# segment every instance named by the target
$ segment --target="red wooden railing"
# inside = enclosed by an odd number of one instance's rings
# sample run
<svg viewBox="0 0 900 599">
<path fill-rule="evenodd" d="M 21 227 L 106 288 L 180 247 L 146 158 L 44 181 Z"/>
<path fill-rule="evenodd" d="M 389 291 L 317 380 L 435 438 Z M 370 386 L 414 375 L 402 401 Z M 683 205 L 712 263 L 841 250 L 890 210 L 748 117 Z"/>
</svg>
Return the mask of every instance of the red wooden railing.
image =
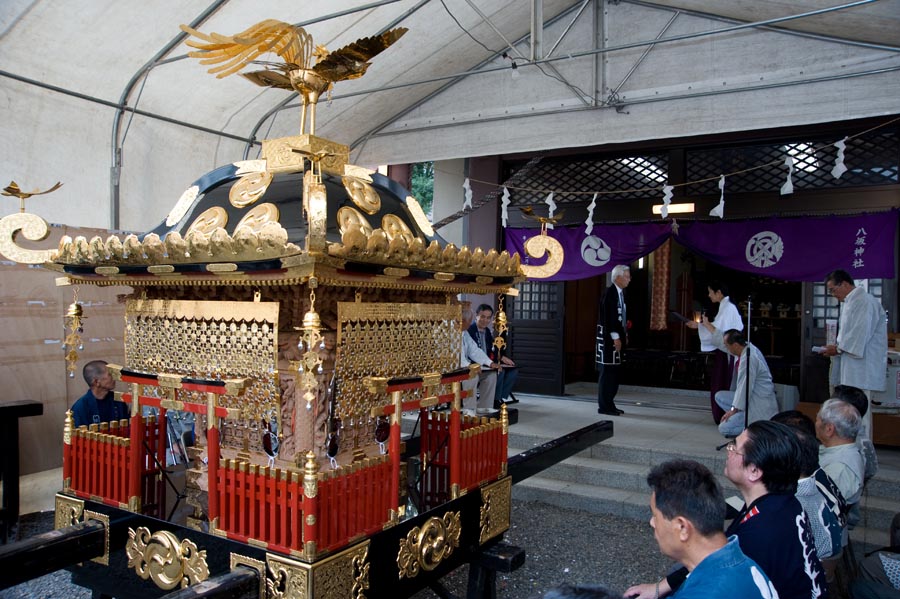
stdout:
<svg viewBox="0 0 900 599">
<path fill-rule="evenodd" d="M 159 444 L 161 423 L 157 422 L 156 417 L 142 419 L 138 428 L 143 431 L 143 438 L 132 438 L 132 425 L 127 420 L 80 427 L 72 431 L 71 444 L 67 448 L 64 458 L 69 481 L 69 490 L 80 497 L 96 499 L 113 506 L 127 508 L 133 495 L 133 482 L 136 478 L 139 483 L 141 504 L 143 513 L 159 517 L 163 510 L 164 489 L 158 476 L 159 470 L 155 461 L 144 451 L 148 447 L 155 451 Z M 132 451 L 135 440 L 140 440 L 136 449 L 138 456 L 138 467 L 137 476 L 133 477 Z"/>
<path fill-rule="evenodd" d="M 315 543 L 317 553 L 341 548 L 352 539 L 381 530 L 390 519 L 389 477 L 391 470 L 387 455 L 368 459 L 324 473 L 315 473 L 316 497 L 307 497 L 304 492 L 304 473 L 258 466 L 239 460 L 220 460 L 217 488 L 220 508 L 218 530 L 229 538 L 245 542 L 252 540 L 265 544 L 267 549 L 284 553 L 303 552 L 308 542 Z"/>
</svg>

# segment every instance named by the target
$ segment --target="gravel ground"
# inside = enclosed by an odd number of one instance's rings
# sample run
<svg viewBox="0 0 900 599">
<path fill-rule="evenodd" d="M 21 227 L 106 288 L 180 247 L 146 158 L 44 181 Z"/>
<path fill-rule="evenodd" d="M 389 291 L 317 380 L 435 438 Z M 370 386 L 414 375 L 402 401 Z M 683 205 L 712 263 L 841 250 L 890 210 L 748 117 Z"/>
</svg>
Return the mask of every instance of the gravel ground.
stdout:
<svg viewBox="0 0 900 599">
<path fill-rule="evenodd" d="M 537 502 L 512 502 L 512 528 L 505 535 L 505 542 L 524 548 L 526 552 L 525 564 L 514 573 L 497 575 L 497 599 L 538 599 L 549 589 L 563 583 L 602 583 L 620 592 L 634 583 L 653 580 L 666 570 L 669 562 L 659 552 L 648 523 L 609 515 L 597 515 L 577 510 L 564 509 Z M 0 592 L 0 598 L 21 599 L 63 598 L 68 599 L 90 599 L 90 590 L 70 584 L 68 571 L 60 571 Z M 23 516 L 19 538 L 51 529 L 52 525 L 52 512 L 38 515 Z M 462 567 L 443 580 L 446 588 L 459 597 L 465 597 L 468 567 Z M 425 599 L 438 596 L 430 591 L 421 591 L 414 599 Z"/>
</svg>

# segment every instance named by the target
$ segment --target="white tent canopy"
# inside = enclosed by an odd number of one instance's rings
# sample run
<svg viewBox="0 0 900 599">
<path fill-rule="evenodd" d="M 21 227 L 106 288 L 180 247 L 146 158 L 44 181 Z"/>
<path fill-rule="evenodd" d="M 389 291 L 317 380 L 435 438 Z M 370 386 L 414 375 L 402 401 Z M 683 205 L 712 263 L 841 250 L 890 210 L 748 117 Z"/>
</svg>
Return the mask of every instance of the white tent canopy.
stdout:
<svg viewBox="0 0 900 599">
<path fill-rule="evenodd" d="M 331 100 L 323 99 L 317 111 L 317 134 L 351 146 L 353 162 L 368 166 L 779 127 L 900 113 L 900 0 L 798 0 L 788 3 L 772 0 L 412 0 L 304 2 L 276 0 L 263 3 L 240 0 L 150 0 L 146 2 L 7 0 L 0 4 L 0 96 L 6 142 L 0 150 L 1 176 L 29 189 L 65 183 L 55 194 L 31 199 L 26 208 L 52 222 L 140 230 L 152 229 L 193 181 L 216 166 L 257 155 L 259 139 L 299 134 L 299 100 L 287 91 L 257 87 L 237 75 L 218 80 L 187 54 L 179 24 L 193 24 L 202 31 L 234 34 L 267 17 L 302 24 L 318 43 L 333 49 L 395 27 L 408 27 L 408 33 L 375 59 L 365 78 L 338 83 Z M 18 203 L 4 197 L 0 216 L 18 210 Z"/>
</svg>

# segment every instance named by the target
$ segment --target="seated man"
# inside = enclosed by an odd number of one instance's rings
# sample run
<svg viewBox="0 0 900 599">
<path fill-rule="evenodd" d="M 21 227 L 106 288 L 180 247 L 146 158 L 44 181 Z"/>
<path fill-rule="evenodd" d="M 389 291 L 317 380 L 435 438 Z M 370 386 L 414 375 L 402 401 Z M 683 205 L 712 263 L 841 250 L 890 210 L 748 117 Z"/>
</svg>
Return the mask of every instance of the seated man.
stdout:
<svg viewBox="0 0 900 599">
<path fill-rule="evenodd" d="M 482 369 L 477 381 L 473 379 L 464 381 L 462 389 L 470 391 L 470 395 L 463 400 L 463 409 L 472 411 L 476 408 L 490 408 L 492 399 L 494 395 L 497 382 L 497 364 L 493 362 L 489 356 L 479 348 L 475 341 L 467 331 L 472 322 L 472 311 L 467 301 L 462 308 L 461 333 L 460 366 L 466 367 L 473 363 L 480 364 Z M 479 388 L 479 397 L 476 404 L 475 389 L 477 384 Z"/>
<path fill-rule="evenodd" d="M 704 466 L 694 461 L 673 460 L 654 467 L 646 479 L 652 490 L 650 502 L 652 516 L 650 523 L 661 552 L 685 566 L 690 575 L 677 591 L 676 597 L 705 599 L 716 597 L 750 598 L 757 597 L 769 598 L 777 596 L 772 584 L 760 567 L 742 552 L 737 536 L 726 537 L 722 532 L 726 509 L 721 489 L 712 473 Z M 665 593 L 660 584 L 633 586 L 624 592 L 625 597 L 658 597 Z"/>
<path fill-rule="evenodd" d="M 129 406 L 122 402 L 115 401 L 113 392 L 117 383 L 109 373 L 106 360 L 95 360 L 86 364 L 83 369 L 83 376 L 90 389 L 72 405 L 72 414 L 75 427 L 87 426 L 129 418 Z"/>
<path fill-rule="evenodd" d="M 737 357 L 735 368 L 736 376 L 732 378 L 731 391 L 717 391 L 715 398 L 717 403 L 725 412 L 719 424 L 719 431 L 724 437 L 735 437 L 744 429 L 746 418 L 750 423 L 760 420 L 769 420 L 778 410 L 775 389 L 770 371 L 763 355 L 756 347 L 749 343 L 741 332 L 735 329 L 730 329 L 724 333 L 723 340 L 728 352 Z M 747 408 L 749 391 L 749 412 L 745 415 Z"/>
<path fill-rule="evenodd" d="M 746 504 L 725 531 L 726 536 L 736 535 L 743 553 L 758 564 L 769 578 L 781 599 L 818 599 L 827 597 L 827 585 L 823 568 L 814 550 L 815 544 L 808 520 L 798 500 L 794 497 L 800 472 L 799 459 L 799 444 L 793 432 L 785 425 L 768 421 L 758 421 L 750 424 L 729 446 L 724 475 L 738 488 Z M 682 568 L 659 581 L 659 597 L 666 596 L 684 584 L 688 571 Z M 639 599 L 654 598 L 655 585 L 639 585 Z"/>
<path fill-rule="evenodd" d="M 796 433 L 800 448 L 800 478 L 798 482 L 796 496 L 808 517 L 816 544 L 816 552 L 820 561 L 840 554 L 843 546 L 843 536 L 846 523 L 847 506 L 839 490 L 834 482 L 819 466 L 819 443 L 815 435 L 814 422 L 799 411 L 787 411 L 775 415 L 771 420 L 788 426 Z"/>
<path fill-rule="evenodd" d="M 490 394 L 490 403 L 482 405 L 485 396 L 479 385 L 479 407 L 499 407 L 499 403 L 507 403 L 518 373 L 515 369 L 515 362 L 497 350 L 494 346 L 494 337 L 489 327 L 493 316 L 493 308 L 486 304 L 480 304 L 477 309 L 475 322 L 468 327 L 468 333 L 476 343 L 479 349 L 487 355 L 500 366 L 496 379 L 495 391 Z"/>
<path fill-rule="evenodd" d="M 848 504 L 852 506 L 858 502 L 861 494 L 865 464 L 856 442 L 860 426 L 861 418 L 855 407 L 839 399 L 831 399 L 823 403 L 817 416 L 815 425 L 817 437 L 822 444 L 819 451 L 819 460 L 821 468 L 834 480 Z"/>
<path fill-rule="evenodd" d="M 833 398 L 842 400 L 854 406 L 860 414 L 861 420 L 860 431 L 857 437 L 857 444 L 865 462 L 865 467 L 863 479 L 865 483 L 877 473 L 878 467 L 877 456 L 871 438 L 871 431 L 865 431 L 865 418 L 869 405 L 869 401 L 863 390 L 849 385 L 836 385 L 834 389 Z"/>
</svg>

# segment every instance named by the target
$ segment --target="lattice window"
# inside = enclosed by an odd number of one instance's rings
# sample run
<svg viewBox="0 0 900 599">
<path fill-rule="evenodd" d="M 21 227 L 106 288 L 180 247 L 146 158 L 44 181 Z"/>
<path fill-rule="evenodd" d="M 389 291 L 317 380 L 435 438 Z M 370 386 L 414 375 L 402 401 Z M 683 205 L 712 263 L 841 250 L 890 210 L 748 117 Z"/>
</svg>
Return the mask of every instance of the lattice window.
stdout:
<svg viewBox="0 0 900 599">
<path fill-rule="evenodd" d="M 661 186 L 667 183 L 668 158 L 666 154 L 609 159 L 555 160 L 545 160 L 531 168 L 526 176 L 516 183 L 517 187 L 528 188 L 528 190 L 510 190 L 511 205 L 528 205 L 543 202 L 550 190 L 555 192 L 554 200 L 557 204 L 590 202 L 591 194 L 568 195 L 560 192 L 571 191 L 618 191 L 619 193 L 599 196 L 598 200 L 644 199 L 657 197 Z"/>
<path fill-rule="evenodd" d="M 723 174 L 738 173 L 726 177 L 726 193 L 778 191 L 785 181 L 788 170 L 783 161 L 788 154 L 794 159 L 793 185 L 795 190 L 897 184 L 900 173 L 900 140 L 895 132 L 878 131 L 866 136 L 857 137 L 847 141 L 844 163 L 848 170 L 837 180 L 831 174 L 837 154 L 833 139 L 825 140 L 795 141 L 789 143 L 688 151 L 686 155 L 686 180 L 703 182 L 686 186 L 686 195 L 701 195 L 718 194 L 718 177 Z M 767 163 L 773 163 L 763 168 L 754 168 Z M 746 169 L 754 169 L 742 173 Z"/>
<path fill-rule="evenodd" d="M 526 281 L 519 286 L 519 296 L 511 299 L 509 310 L 511 318 L 519 320 L 543 320 L 556 319 L 560 317 L 557 311 L 559 284 L 548 282 Z"/>
</svg>

